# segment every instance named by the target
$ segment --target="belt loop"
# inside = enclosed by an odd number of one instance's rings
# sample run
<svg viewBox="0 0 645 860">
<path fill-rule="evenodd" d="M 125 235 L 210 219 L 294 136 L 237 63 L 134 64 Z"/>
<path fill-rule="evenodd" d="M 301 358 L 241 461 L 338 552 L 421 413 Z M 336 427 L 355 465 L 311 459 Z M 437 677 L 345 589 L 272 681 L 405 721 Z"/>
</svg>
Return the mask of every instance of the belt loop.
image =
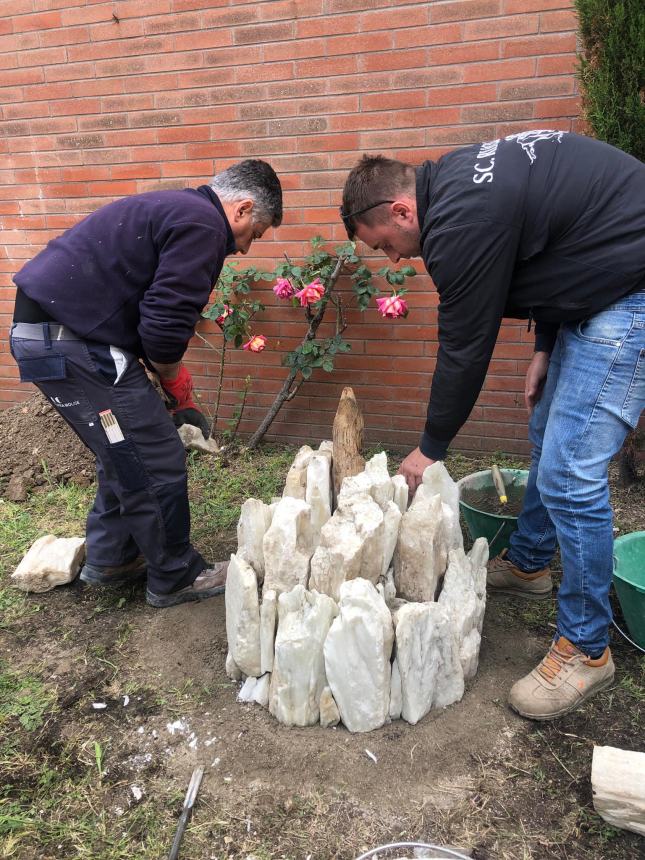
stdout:
<svg viewBox="0 0 645 860">
<path fill-rule="evenodd" d="M 44 344 L 46 349 L 51 349 L 52 347 L 51 335 L 49 322 L 42 322 Z"/>
</svg>

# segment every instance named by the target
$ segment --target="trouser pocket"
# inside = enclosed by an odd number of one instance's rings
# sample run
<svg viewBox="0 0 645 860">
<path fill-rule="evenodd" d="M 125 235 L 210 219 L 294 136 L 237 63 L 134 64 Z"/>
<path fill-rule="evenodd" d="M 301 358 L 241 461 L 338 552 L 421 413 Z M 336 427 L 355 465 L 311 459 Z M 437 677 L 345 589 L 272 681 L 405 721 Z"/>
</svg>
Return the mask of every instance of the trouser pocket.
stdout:
<svg viewBox="0 0 645 860">
<path fill-rule="evenodd" d="M 39 382 L 54 381 L 65 379 L 67 375 L 66 362 L 66 356 L 58 353 L 52 353 L 47 355 L 18 358 L 16 360 L 19 369 L 21 382 L 30 382 L 35 383 Z"/>
<path fill-rule="evenodd" d="M 141 490 L 147 487 L 149 483 L 148 476 L 135 444 L 130 438 L 107 446 L 105 450 L 108 458 L 114 468 L 120 484 L 125 490 L 134 491 Z"/>
</svg>

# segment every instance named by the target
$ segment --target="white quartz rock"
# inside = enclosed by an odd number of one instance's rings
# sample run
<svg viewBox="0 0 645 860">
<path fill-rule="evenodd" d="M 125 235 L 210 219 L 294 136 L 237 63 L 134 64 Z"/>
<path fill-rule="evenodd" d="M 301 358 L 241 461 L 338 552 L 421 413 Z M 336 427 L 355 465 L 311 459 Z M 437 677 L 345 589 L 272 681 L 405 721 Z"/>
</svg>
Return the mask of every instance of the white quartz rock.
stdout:
<svg viewBox="0 0 645 860">
<path fill-rule="evenodd" d="M 393 491 L 393 501 L 399 508 L 402 514 L 406 512 L 408 505 L 409 490 L 405 476 L 396 474 L 392 479 Z"/>
<path fill-rule="evenodd" d="M 379 586 L 382 586 L 384 599 L 387 605 L 391 608 L 391 604 L 396 598 L 396 587 L 394 581 L 394 573 L 392 568 L 390 567 L 385 574 L 379 579 Z"/>
<path fill-rule="evenodd" d="M 190 450 L 195 450 L 206 453 L 215 454 L 220 453 L 221 449 L 214 438 L 210 437 L 206 440 L 201 429 L 189 424 L 184 424 L 176 429 L 185 449 Z"/>
<path fill-rule="evenodd" d="M 334 726 L 340 722 L 340 715 L 332 693 L 328 685 L 321 692 L 320 705 L 320 723 L 323 728 Z"/>
<path fill-rule="evenodd" d="M 389 715 L 391 674 L 390 660 L 393 642 L 393 626 L 390 612 L 374 585 L 365 579 L 360 578 L 342 584 L 340 591 L 339 615 L 332 624 L 324 644 L 325 666 L 328 680 L 343 723 L 350 732 L 366 732 L 383 725 Z"/>
<path fill-rule="evenodd" d="M 485 601 L 486 595 L 487 565 L 489 557 L 489 546 L 487 540 L 482 537 L 476 540 L 468 554 L 471 564 L 474 586 L 477 596 Z"/>
<path fill-rule="evenodd" d="M 230 679 L 234 681 L 238 681 L 242 679 L 242 673 L 239 668 L 236 664 L 229 650 L 226 657 L 225 668 L 226 674 Z"/>
<path fill-rule="evenodd" d="M 254 694 L 258 679 L 257 677 L 247 677 L 239 691 L 236 699 L 241 702 L 249 703 L 254 701 Z"/>
<path fill-rule="evenodd" d="M 256 572 L 259 584 L 263 581 L 265 569 L 264 564 L 263 539 L 271 523 L 273 512 L 271 506 L 267 505 L 260 500 L 249 498 L 242 504 L 240 516 L 237 526 L 237 535 L 238 545 L 237 554 L 246 559 Z"/>
<path fill-rule="evenodd" d="M 276 506 L 271 524 L 263 539 L 263 548 L 265 567 L 265 588 L 274 590 L 279 593 L 289 591 L 298 583 L 306 587 L 308 582 L 310 559 L 314 549 L 311 521 L 311 507 L 303 500 L 285 496 Z"/>
<path fill-rule="evenodd" d="M 320 531 L 325 522 L 331 517 L 332 499 L 332 489 L 330 459 L 323 453 L 314 453 L 309 460 L 306 473 L 306 489 L 305 500 L 311 507 L 311 520 L 314 545 L 318 545 L 320 541 Z"/>
<path fill-rule="evenodd" d="M 338 505 L 347 500 L 351 497 L 357 495 L 367 495 L 371 496 L 372 482 L 372 477 L 364 471 L 352 476 L 347 476 L 343 479 L 338 497 Z"/>
<path fill-rule="evenodd" d="M 411 505 L 403 516 L 399 530 L 399 536 L 394 558 L 395 581 L 398 594 L 407 600 L 423 602 L 434 600 L 438 582 L 445 570 L 447 558 L 442 513 L 441 497 L 437 495 L 427 497 L 422 484 L 417 491 Z"/>
<path fill-rule="evenodd" d="M 370 459 L 365 466 L 365 472 L 370 476 L 372 483 L 370 493 L 379 506 L 384 510 L 388 503 L 392 501 L 394 496 L 394 487 L 388 470 L 387 461 L 387 456 L 385 452 L 381 452 Z"/>
<path fill-rule="evenodd" d="M 267 673 L 258 678 L 248 677 L 242 686 L 237 697 L 238 701 L 250 703 L 256 703 L 264 707 L 268 706 L 270 675 Z"/>
<path fill-rule="evenodd" d="M 481 646 L 481 636 L 477 628 L 473 628 L 466 636 L 459 646 L 459 657 L 464 677 L 464 681 L 468 681 L 475 677 L 478 667 L 480 644 Z"/>
<path fill-rule="evenodd" d="M 266 673 L 271 672 L 273 668 L 275 635 L 277 616 L 277 596 L 275 591 L 270 589 L 264 589 L 262 597 L 262 602 L 260 608 L 260 642 L 261 664 L 261 672 Z"/>
<path fill-rule="evenodd" d="M 391 720 L 400 719 L 402 708 L 402 692 L 401 677 L 396 656 L 392 662 L 391 675 L 390 700 L 389 715 Z"/>
<path fill-rule="evenodd" d="M 397 661 L 401 677 L 402 699 L 402 718 L 414 725 L 433 707 L 444 707 L 462 697 L 464 690 L 464 679 L 460 661 L 457 641 L 451 628 L 451 620 L 443 608 L 435 603 L 410 603 L 397 610 L 395 616 Z"/>
<path fill-rule="evenodd" d="M 366 494 L 358 494 L 343 498 L 332 517 L 322 527 L 320 545 L 316 548 L 311 561 L 310 588 L 326 594 L 338 601 L 342 582 L 361 577 L 377 583 L 384 566 L 386 532 L 384 514 L 374 500 Z M 392 528 L 391 517 L 387 524 Z"/>
<path fill-rule="evenodd" d="M 381 571 L 381 576 L 385 576 L 390 568 L 398 540 L 399 531 L 402 518 L 402 515 L 397 505 L 392 501 L 388 501 L 382 506 L 383 514 L 384 533 L 383 540 L 383 551 Z"/>
<path fill-rule="evenodd" d="M 60 538 L 50 534 L 41 537 L 33 543 L 11 576 L 12 585 L 23 591 L 41 593 L 52 589 L 58 585 L 69 583 L 77 576 L 85 555 L 85 539 L 80 537 Z"/>
<path fill-rule="evenodd" d="M 228 570 L 225 594 L 226 618 L 226 628 L 229 652 L 235 664 L 244 675 L 255 677 L 260 676 L 260 616 L 257 583 L 255 572 L 246 560 L 232 553 Z"/>
<path fill-rule="evenodd" d="M 319 705 L 322 691 L 327 684 L 323 654 L 323 645 L 331 624 L 338 611 L 336 604 L 332 599 L 319 593 L 306 591 L 302 585 L 297 585 L 289 592 L 281 594 L 278 599 L 278 629 L 275 642 L 275 655 L 269 695 L 269 710 L 282 724 L 303 726 L 319 723 L 320 715 Z"/>
<path fill-rule="evenodd" d="M 306 445 L 300 448 L 288 472 L 283 493 L 283 497 L 287 496 L 304 500 L 306 492 L 306 479 L 307 467 L 314 452 L 310 446 Z"/>
<path fill-rule="evenodd" d="M 438 602 L 447 612 L 451 619 L 457 640 L 460 645 L 471 630 L 478 627 L 481 608 L 480 601 L 475 592 L 471 563 L 462 550 L 451 550 L 449 554 L 449 561 Z"/>
<path fill-rule="evenodd" d="M 333 441 L 329 440 L 324 440 L 326 441 L 321 442 L 318 449 L 318 453 L 325 455 L 328 459 L 331 467 L 333 459 Z"/>
<path fill-rule="evenodd" d="M 459 488 L 456 482 L 452 479 L 443 462 L 438 461 L 425 469 L 423 475 L 423 486 L 429 496 L 439 494 L 443 504 L 447 507 L 444 511 L 444 525 L 447 547 L 449 549 L 463 548 L 463 539 L 459 519 Z"/>
</svg>

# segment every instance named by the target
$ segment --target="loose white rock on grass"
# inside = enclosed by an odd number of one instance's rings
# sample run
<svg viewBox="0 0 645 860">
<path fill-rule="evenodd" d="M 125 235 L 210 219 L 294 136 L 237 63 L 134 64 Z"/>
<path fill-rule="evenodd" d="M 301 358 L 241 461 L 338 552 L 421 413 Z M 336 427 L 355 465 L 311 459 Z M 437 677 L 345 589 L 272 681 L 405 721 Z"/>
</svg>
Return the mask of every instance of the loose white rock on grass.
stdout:
<svg viewBox="0 0 645 860">
<path fill-rule="evenodd" d="M 52 589 L 58 585 L 69 583 L 77 576 L 85 554 L 85 542 L 83 538 L 59 538 L 50 534 L 37 539 L 27 552 L 10 578 L 14 586 L 23 591 L 41 593 Z"/>
</svg>

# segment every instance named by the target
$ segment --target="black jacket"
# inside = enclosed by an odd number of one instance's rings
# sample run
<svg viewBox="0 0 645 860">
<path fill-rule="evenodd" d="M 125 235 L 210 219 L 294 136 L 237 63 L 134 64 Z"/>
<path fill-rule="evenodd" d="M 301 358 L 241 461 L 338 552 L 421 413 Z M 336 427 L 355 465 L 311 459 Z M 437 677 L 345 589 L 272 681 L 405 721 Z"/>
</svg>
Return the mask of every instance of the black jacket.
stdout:
<svg viewBox="0 0 645 860">
<path fill-rule="evenodd" d="M 194 189 L 154 191 L 128 197 L 110 203 L 97 210 L 52 241 L 13 277 L 16 285 L 54 319 L 84 338 L 116 346 L 159 363 L 174 363 L 182 357 L 227 256 L 235 252 L 235 240 L 220 201 L 208 185 Z"/>
<path fill-rule="evenodd" d="M 575 134 L 557 131 L 528 131 L 498 140 L 461 148 L 417 169 L 417 205 L 423 260 L 439 292 L 439 348 L 425 427 L 420 446 L 425 456 L 442 460 L 452 439 L 467 419 L 481 390 L 503 316 L 536 321 L 536 349 L 551 351 L 560 323 L 589 317 L 624 296 L 645 287 L 645 164 L 607 144 Z"/>
</svg>

